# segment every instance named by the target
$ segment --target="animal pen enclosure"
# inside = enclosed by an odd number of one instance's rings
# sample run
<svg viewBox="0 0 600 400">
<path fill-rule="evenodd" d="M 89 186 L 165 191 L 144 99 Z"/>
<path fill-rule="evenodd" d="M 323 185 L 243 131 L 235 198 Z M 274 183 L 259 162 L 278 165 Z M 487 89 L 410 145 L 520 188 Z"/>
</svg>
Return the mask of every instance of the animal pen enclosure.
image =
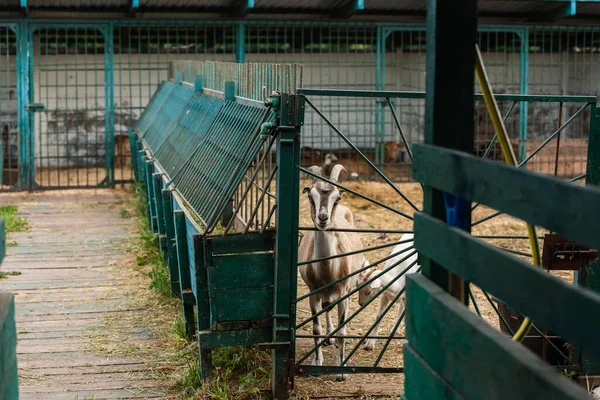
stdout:
<svg viewBox="0 0 600 400">
<path fill-rule="evenodd" d="M 256 343 L 274 350 L 273 391 L 279 399 L 286 395 L 288 379 L 303 375 L 334 375 L 346 380 L 349 374 L 389 374 L 405 372 L 400 344 L 408 337 L 400 329 L 406 312 L 394 307 L 403 297 L 405 275 L 418 269 L 413 239 L 412 214 L 422 208 L 419 184 L 396 185 L 369 155 L 364 155 L 352 136 L 344 132 L 319 105 L 331 98 L 382 98 L 389 105 L 400 99 L 424 99 L 424 93 L 392 91 L 347 91 L 331 89 L 302 89 L 303 67 L 293 65 L 177 62 L 173 67 L 175 80 L 162 82 L 130 135 L 136 180 L 147 188 L 148 215 L 168 265 L 174 294 L 181 297 L 186 330 L 191 338 L 197 331 L 203 377 L 211 376 L 211 348 Z M 311 222 L 309 204 L 299 192 L 299 184 L 309 185 L 306 177 L 343 190 L 354 217 L 353 227 L 327 229 L 359 236 L 360 246 L 347 252 L 297 260 L 296 246 L 317 230 Z M 384 182 L 355 182 L 301 166 L 300 144 L 309 108 Z M 587 96 L 496 95 L 509 123 L 516 108 L 563 108 L 565 104 L 573 104 L 574 113 L 565 117 L 519 165 L 521 169 L 537 158 L 560 133 L 580 118 L 591 134 L 597 129 L 596 97 Z M 525 259 L 531 256 L 524 230 L 519 231 L 519 222 L 484 206 L 474 207 L 473 233 L 503 252 Z M 319 287 L 311 289 L 298 278 L 298 267 L 346 258 L 356 254 L 367 256 L 359 266 Z M 475 285 L 469 293 L 473 313 L 509 334 L 515 330 L 501 309 L 506 305 Z M 524 340 L 541 340 L 555 364 L 579 374 L 593 372 L 596 364 L 579 362 L 577 351 L 562 351 L 544 327 L 533 326 L 535 331 Z M 308 329 L 313 319 L 328 313 L 338 304 L 365 290 L 371 291 L 358 306 L 351 301 L 337 328 L 327 323 L 327 333 Z M 353 281 L 348 290 L 315 310 L 307 304 L 311 297 L 345 281 Z M 589 171 L 577 171 L 569 180 L 590 179 Z M 348 352 L 324 348 L 334 338 L 340 349 L 348 345 Z M 485 148 L 483 158 L 489 158 L 495 142 L 493 137 Z M 322 351 L 318 361 L 309 361 Z M 383 271 L 374 269 L 384 263 Z"/>
<path fill-rule="evenodd" d="M 130 181 L 128 130 L 139 117 L 158 83 L 172 76 L 169 65 L 176 60 L 303 63 L 305 87 L 360 90 L 424 91 L 426 34 L 424 25 L 337 22 L 213 21 L 97 21 L 90 23 L 24 20 L 0 22 L 0 108 L 3 156 L 0 190 L 109 186 Z M 496 92 L 541 95 L 598 95 L 598 43 L 600 32 L 596 27 L 511 27 L 481 26 L 477 37 Z M 348 98 L 338 97 L 320 105 L 337 125 L 354 138 L 354 143 L 395 181 L 410 180 L 410 163 L 389 105 L 381 98 Z M 310 109 L 306 115 L 301 155 L 303 167 L 321 163 L 331 154 L 346 166 L 352 176 L 361 180 L 377 178 L 344 142 Z M 546 107 L 516 104 L 509 127 L 520 161 L 537 147 L 546 132 L 575 111 L 574 105 Z M 566 177 L 584 172 L 586 140 L 585 127 L 577 122 L 561 132 L 559 176 Z M 423 141 L 424 102 L 418 98 L 401 98 L 392 104 L 409 143 Z M 475 119 L 477 127 L 476 141 L 478 154 L 482 155 L 494 133 L 482 103 L 478 102 Z M 555 154 L 549 152 L 528 164 L 530 170 L 552 172 Z M 490 150 L 492 158 L 500 155 L 498 148 Z"/>
</svg>

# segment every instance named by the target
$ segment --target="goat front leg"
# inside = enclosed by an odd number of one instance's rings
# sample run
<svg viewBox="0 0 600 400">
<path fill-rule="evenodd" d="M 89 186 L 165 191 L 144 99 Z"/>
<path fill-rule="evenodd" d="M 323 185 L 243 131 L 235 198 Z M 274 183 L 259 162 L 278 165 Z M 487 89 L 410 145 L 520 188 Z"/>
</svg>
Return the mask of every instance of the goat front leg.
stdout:
<svg viewBox="0 0 600 400">
<path fill-rule="evenodd" d="M 323 358 L 322 347 L 317 348 L 319 342 L 321 340 L 322 330 L 320 322 L 320 316 L 313 319 L 313 331 L 315 348 L 316 348 L 315 352 L 313 365 L 319 366 L 323 364 Z M 311 311 L 313 317 L 321 310 L 321 301 L 315 296 L 310 296 L 309 300 Z"/>
<path fill-rule="evenodd" d="M 345 343 L 346 327 L 345 323 L 347 314 L 349 300 L 346 299 L 338 303 L 338 328 L 340 328 L 339 333 L 340 337 L 337 339 L 338 347 L 338 366 L 344 366 L 343 362 L 345 357 Z M 341 381 L 345 380 L 348 376 L 348 374 L 342 374 L 337 375 L 337 380 Z"/>
<path fill-rule="evenodd" d="M 332 318 L 330 310 L 326 312 L 326 319 L 327 335 L 334 331 L 334 327 L 333 325 Z M 328 338 L 324 343 L 325 346 L 331 345 L 335 345 L 336 343 L 336 339 L 334 338 Z M 331 303 L 327 302 L 323 302 L 323 308 L 329 307 Z"/>
<path fill-rule="evenodd" d="M 383 318 L 380 319 L 384 312 L 385 308 L 389 302 L 389 300 L 385 294 L 382 294 L 380 301 L 380 305 L 377 317 L 380 320 L 376 324 L 373 330 L 375 336 L 379 335 L 379 331 L 381 323 Z M 368 351 L 373 350 L 377 339 L 373 338 L 367 339 L 363 348 Z"/>
</svg>

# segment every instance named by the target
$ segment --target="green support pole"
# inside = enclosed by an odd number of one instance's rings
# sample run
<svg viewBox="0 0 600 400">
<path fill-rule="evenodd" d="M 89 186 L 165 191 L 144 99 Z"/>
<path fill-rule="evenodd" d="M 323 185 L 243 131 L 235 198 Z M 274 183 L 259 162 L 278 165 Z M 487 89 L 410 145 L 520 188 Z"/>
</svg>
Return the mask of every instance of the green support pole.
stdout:
<svg viewBox="0 0 600 400">
<path fill-rule="evenodd" d="M 106 112 L 105 117 L 105 142 L 106 148 L 105 152 L 106 160 L 106 186 L 110 187 L 114 187 L 115 177 L 115 152 L 114 123 L 114 91 L 113 76 L 114 78 L 113 67 L 114 63 L 113 58 L 113 33 L 112 24 L 100 29 L 104 36 L 105 56 L 104 58 L 105 64 L 104 78 L 105 82 L 105 108 Z"/>
<path fill-rule="evenodd" d="M 131 156 L 131 168 L 133 172 L 134 176 L 133 177 L 135 182 L 139 182 L 139 178 L 137 158 L 137 154 L 138 152 L 136 138 L 133 129 L 129 127 L 128 132 Z"/>
<path fill-rule="evenodd" d="M 167 263 L 170 275 L 170 279 L 172 290 L 173 297 L 181 297 L 179 273 L 178 269 L 175 236 L 174 218 L 172 200 L 172 194 L 170 190 L 166 189 L 162 189 L 161 193 L 162 197 L 162 206 L 164 217 L 164 222 L 166 241 Z"/>
<path fill-rule="evenodd" d="M 474 108 L 473 92 L 474 82 L 475 46 L 477 35 L 477 0 L 465 0 L 458 2 L 447 0 L 429 0 L 427 19 L 427 45 L 426 76 L 425 143 L 470 153 L 474 151 L 474 126 L 473 122 Z M 432 260 L 422 257 L 421 262 L 423 274 L 462 301 L 468 303 L 467 284 Z M 447 216 L 443 192 L 426 185 L 424 189 L 424 212 L 434 217 L 445 221 Z M 471 218 L 470 207 L 461 216 L 460 224 L 470 231 Z"/>
<path fill-rule="evenodd" d="M 180 289 L 185 332 L 187 338 L 191 339 L 195 333 L 194 312 L 195 299 L 192 292 L 191 280 L 189 266 L 189 258 L 187 242 L 187 232 L 185 214 L 181 209 L 174 211 L 174 220 L 176 244 L 177 257 L 179 276 Z"/>
<path fill-rule="evenodd" d="M 238 23 L 236 29 L 236 63 L 244 63 L 245 57 L 245 23 Z"/>
<path fill-rule="evenodd" d="M 19 143 L 18 166 L 18 181 L 17 186 L 21 189 L 31 189 L 31 184 L 30 180 L 31 176 L 31 164 L 32 158 L 30 155 L 30 126 L 29 122 L 30 118 L 29 112 L 26 110 L 26 106 L 29 102 L 29 66 L 27 54 L 28 54 L 28 35 L 27 22 L 23 22 L 16 27 L 17 41 L 17 56 L 16 60 L 17 74 L 17 89 L 18 93 L 17 102 L 17 111 L 19 135 L 18 139 Z"/>
<path fill-rule="evenodd" d="M 165 261 L 166 261 L 166 255 L 167 251 L 165 229 L 165 220 L 163 211 L 162 192 L 162 177 L 158 172 L 152 175 L 153 184 L 154 206 L 154 210 L 156 218 L 157 231 L 158 235 L 158 242 L 159 248 L 162 254 Z"/>
<path fill-rule="evenodd" d="M 147 156 L 145 154 L 142 159 L 143 159 L 146 168 L 145 173 L 145 180 L 146 190 L 148 209 L 148 216 L 149 220 L 150 228 L 153 233 L 157 233 L 157 225 L 156 221 L 154 201 L 153 176 L 153 168 L 152 163 L 147 160 Z"/>
<path fill-rule="evenodd" d="M 198 234 L 193 235 L 194 258 L 196 265 L 189 267 L 195 268 L 196 274 L 196 303 L 197 323 L 199 354 L 200 374 L 202 379 L 207 379 L 211 377 L 212 371 L 212 353 L 211 349 L 203 349 L 200 343 L 200 336 L 202 331 L 210 331 L 211 326 L 210 309 L 210 301 L 208 285 L 208 272 L 206 266 L 204 235 Z"/>
<path fill-rule="evenodd" d="M 526 28 L 520 32 L 521 47 L 520 60 L 520 94 L 528 94 L 528 84 L 529 62 L 529 30 Z M 522 162 L 527 156 L 528 106 L 527 102 L 520 102 L 519 127 L 519 148 L 518 160 Z"/>
<path fill-rule="evenodd" d="M 284 346 L 279 346 L 272 351 L 273 365 L 273 373 L 272 388 L 273 398 L 277 400 L 287 400 L 289 381 L 294 360 L 294 353 L 293 349 L 295 337 L 294 327 L 295 323 L 295 306 L 293 302 L 296 298 L 297 284 L 298 213 L 299 207 L 299 173 L 300 143 L 300 132 L 299 128 L 280 130 L 277 140 L 277 157 L 278 173 L 277 184 L 278 204 L 285 204 L 287 207 L 278 207 L 276 215 L 275 276 L 273 331 L 273 342 L 288 344 Z"/>
<path fill-rule="evenodd" d="M 596 106 L 598 105 L 593 103 L 590 114 L 590 129 L 588 147 L 586 185 L 600 186 L 600 111 Z M 593 291 L 600 293 L 600 262 L 596 262 L 587 268 L 587 271 L 575 272 L 575 279 L 578 285 L 585 287 Z M 585 354 L 581 354 L 582 375 L 600 375 L 600 359 Z"/>
</svg>

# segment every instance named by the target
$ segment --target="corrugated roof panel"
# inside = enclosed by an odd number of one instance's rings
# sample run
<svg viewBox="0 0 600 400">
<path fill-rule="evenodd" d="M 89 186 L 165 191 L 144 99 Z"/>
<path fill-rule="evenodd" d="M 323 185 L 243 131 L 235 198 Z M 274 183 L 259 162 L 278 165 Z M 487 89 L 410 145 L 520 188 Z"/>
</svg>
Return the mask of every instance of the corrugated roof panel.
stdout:
<svg viewBox="0 0 600 400">
<path fill-rule="evenodd" d="M 490 1 L 479 1 L 478 6 L 478 12 L 483 13 L 490 12 L 506 14 L 529 14 L 539 12 L 546 12 L 552 10 L 561 4 L 554 2 L 517 1 L 504 1 L 492 0 Z"/>
<path fill-rule="evenodd" d="M 20 4 L 19 0 L 0 0 L 0 6 L 5 7 L 19 7 L 19 3 Z"/>
</svg>

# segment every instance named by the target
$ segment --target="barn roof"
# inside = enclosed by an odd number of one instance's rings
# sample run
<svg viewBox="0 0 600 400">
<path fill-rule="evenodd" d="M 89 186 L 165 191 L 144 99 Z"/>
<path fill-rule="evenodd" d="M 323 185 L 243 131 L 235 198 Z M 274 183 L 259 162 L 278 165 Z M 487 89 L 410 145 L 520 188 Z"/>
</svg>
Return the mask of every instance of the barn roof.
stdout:
<svg viewBox="0 0 600 400">
<path fill-rule="evenodd" d="M 154 19 L 158 18 L 213 19 L 250 19 L 329 20 L 336 19 L 356 21 L 395 22 L 425 22 L 427 0 L 0 0 L 0 17 L 12 17 L 26 15 L 31 17 L 66 18 L 123 18 Z M 600 0 L 479 0 L 480 23 L 498 23 L 515 24 L 528 23 L 597 24 L 600 17 Z"/>
</svg>

